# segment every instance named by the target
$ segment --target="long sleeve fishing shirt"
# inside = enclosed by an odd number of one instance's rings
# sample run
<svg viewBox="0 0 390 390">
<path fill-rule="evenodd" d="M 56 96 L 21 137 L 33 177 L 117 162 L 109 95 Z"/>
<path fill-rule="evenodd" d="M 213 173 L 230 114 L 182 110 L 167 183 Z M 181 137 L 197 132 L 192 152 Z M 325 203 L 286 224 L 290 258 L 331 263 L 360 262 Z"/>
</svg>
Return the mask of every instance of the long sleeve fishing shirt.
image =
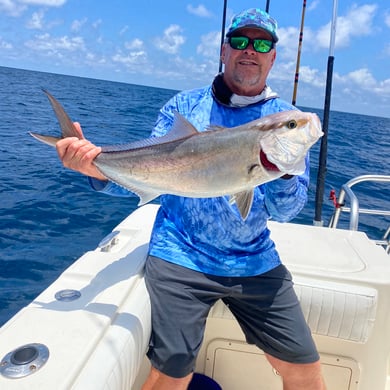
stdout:
<svg viewBox="0 0 390 390">
<path fill-rule="evenodd" d="M 242 219 L 236 206 L 229 202 L 229 196 L 213 198 L 190 198 L 171 195 L 161 195 L 160 200 L 161 206 L 158 211 L 151 237 L 149 253 L 164 260 L 204 273 L 222 276 L 254 276 L 268 271 L 282 263 L 271 239 L 267 223 L 269 219 L 281 222 L 289 221 L 296 216 L 303 207 L 307 199 L 307 191 L 309 179 L 309 160 L 307 155 L 305 174 L 287 179 L 277 179 L 255 188 L 253 205 L 246 220 Z M 273 113 L 296 108 L 272 94 L 258 102 L 241 107 L 226 104 L 216 99 L 211 86 L 194 90 L 182 92 L 173 97 L 160 111 L 152 136 L 161 136 L 168 132 L 173 123 L 173 111 L 178 111 L 200 131 L 204 131 L 209 124 L 227 127 L 234 127 Z M 126 190 L 110 182 L 104 186 L 95 180 L 91 180 L 92 186 L 97 190 L 111 195 L 124 196 L 129 194 Z"/>
</svg>

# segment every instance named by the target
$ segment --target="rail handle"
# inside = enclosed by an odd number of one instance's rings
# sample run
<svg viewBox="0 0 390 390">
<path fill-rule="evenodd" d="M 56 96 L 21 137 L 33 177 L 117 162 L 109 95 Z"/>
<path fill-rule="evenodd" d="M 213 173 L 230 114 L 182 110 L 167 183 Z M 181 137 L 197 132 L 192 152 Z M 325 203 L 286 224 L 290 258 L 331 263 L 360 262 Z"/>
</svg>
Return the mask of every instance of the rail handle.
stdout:
<svg viewBox="0 0 390 390">
<path fill-rule="evenodd" d="M 340 206 L 337 206 L 331 218 L 329 225 L 330 228 L 336 228 L 342 211 L 350 212 L 350 216 L 349 229 L 354 231 L 358 230 L 359 218 L 359 214 L 383 215 L 390 216 L 390 210 L 361 209 L 359 207 L 359 201 L 352 189 L 353 186 L 359 183 L 368 181 L 375 182 L 390 182 L 390 175 L 361 175 L 350 180 L 342 186 L 337 203 Z M 343 206 L 346 194 L 350 201 L 350 207 Z"/>
</svg>

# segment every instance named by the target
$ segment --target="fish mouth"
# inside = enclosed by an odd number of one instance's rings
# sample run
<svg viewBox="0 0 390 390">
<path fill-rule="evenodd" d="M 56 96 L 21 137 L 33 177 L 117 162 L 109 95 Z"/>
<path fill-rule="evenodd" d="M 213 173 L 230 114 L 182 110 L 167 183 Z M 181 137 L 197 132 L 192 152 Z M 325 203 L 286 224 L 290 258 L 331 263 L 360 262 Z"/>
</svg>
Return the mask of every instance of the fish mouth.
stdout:
<svg viewBox="0 0 390 390">
<path fill-rule="evenodd" d="M 322 130 L 322 126 L 321 122 L 319 118 L 316 114 L 312 114 L 312 120 L 315 130 L 315 136 L 319 137 L 324 135 L 324 134 Z"/>
</svg>

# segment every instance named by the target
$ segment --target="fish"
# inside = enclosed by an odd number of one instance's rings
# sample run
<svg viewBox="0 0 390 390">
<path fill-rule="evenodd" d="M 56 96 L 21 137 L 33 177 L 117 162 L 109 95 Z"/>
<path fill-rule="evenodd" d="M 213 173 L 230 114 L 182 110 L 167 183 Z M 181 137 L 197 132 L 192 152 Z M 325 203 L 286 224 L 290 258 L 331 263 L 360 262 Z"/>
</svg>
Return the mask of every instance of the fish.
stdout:
<svg viewBox="0 0 390 390">
<path fill-rule="evenodd" d="M 228 196 L 231 204 L 236 204 L 241 217 L 245 221 L 252 206 L 255 187 L 278 178 L 286 174 L 296 174 L 305 170 L 305 157 L 310 147 L 322 136 L 321 123 L 316 114 L 293 110 L 272 114 L 239 126 L 229 128 L 211 125 L 202 131 L 198 131 L 190 122 L 175 110 L 172 128 L 162 137 L 152 137 L 129 143 L 102 147 L 102 151 L 93 161 L 98 170 L 109 180 L 131 191 L 140 198 L 139 206 L 147 203 L 161 195 L 166 194 L 196 198 L 206 198 Z M 74 124 L 61 105 L 48 91 L 44 90 L 50 102 L 61 128 L 61 137 L 57 137 L 30 132 L 31 136 L 53 147 L 61 139 L 67 137 L 79 137 Z"/>
</svg>

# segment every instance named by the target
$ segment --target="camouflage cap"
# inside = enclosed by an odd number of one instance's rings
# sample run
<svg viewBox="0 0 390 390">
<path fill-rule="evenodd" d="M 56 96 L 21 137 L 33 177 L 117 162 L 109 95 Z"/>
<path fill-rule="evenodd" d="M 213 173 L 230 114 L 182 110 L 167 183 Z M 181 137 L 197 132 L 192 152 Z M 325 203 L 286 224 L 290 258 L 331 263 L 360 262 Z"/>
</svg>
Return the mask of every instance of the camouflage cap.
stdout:
<svg viewBox="0 0 390 390">
<path fill-rule="evenodd" d="M 245 28 L 255 28 L 260 29 L 270 34 L 274 42 L 278 42 L 277 29 L 277 22 L 266 12 L 258 8 L 252 8 L 243 11 L 233 17 L 227 33 L 226 32 L 226 37 L 232 36 L 234 32 L 240 29 Z"/>
</svg>

